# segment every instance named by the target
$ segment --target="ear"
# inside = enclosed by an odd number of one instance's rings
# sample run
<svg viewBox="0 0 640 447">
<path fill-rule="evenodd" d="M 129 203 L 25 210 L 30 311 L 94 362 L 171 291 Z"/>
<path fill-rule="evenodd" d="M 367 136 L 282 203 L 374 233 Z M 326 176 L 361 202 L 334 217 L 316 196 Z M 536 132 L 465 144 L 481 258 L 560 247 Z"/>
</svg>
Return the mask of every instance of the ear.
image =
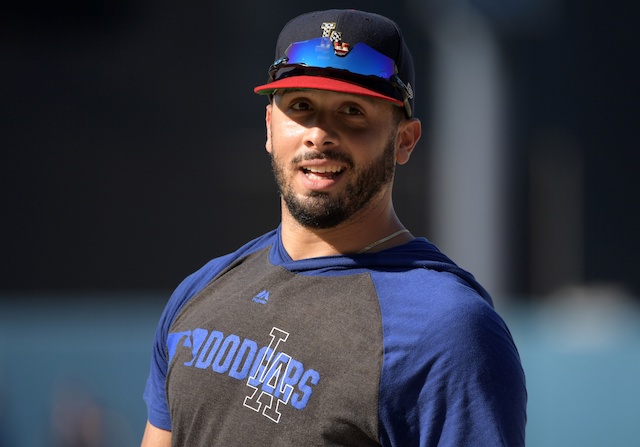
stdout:
<svg viewBox="0 0 640 447">
<path fill-rule="evenodd" d="M 413 119 L 403 120 L 398 127 L 398 133 L 396 139 L 396 160 L 398 164 L 403 165 L 408 161 L 412 152 L 420 138 L 421 134 L 421 122 L 417 119 Z"/>
<path fill-rule="evenodd" d="M 266 140 L 265 147 L 267 151 L 267 152 L 271 153 L 272 146 L 271 137 L 271 123 L 272 105 L 270 104 L 266 106 L 265 122 L 266 128 Z"/>
</svg>

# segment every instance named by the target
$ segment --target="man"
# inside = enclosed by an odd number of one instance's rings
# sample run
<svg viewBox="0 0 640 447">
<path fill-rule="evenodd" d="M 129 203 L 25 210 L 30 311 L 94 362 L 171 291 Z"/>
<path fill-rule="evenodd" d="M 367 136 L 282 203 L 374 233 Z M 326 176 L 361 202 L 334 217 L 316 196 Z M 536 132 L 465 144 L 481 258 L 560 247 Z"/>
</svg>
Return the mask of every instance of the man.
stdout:
<svg viewBox="0 0 640 447">
<path fill-rule="evenodd" d="M 282 225 L 228 255 L 213 260 L 186 279 L 171 296 L 158 326 L 145 396 L 149 415 L 142 446 L 421 446 L 516 446 L 524 444 L 526 393 L 520 361 L 508 329 L 492 307 L 490 296 L 468 273 L 459 268 L 424 238 L 415 238 L 400 222 L 391 203 L 395 163 L 406 164 L 421 134 L 421 124 L 414 116 L 413 61 L 396 24 L 382 16 L 353 10 L 332 10 L 305 14 L 290 21 L 280 33 L 268 83 L 254 90 L 271 98 L 266 110 L 267 147 L 282 199 Z"/>
</svg>

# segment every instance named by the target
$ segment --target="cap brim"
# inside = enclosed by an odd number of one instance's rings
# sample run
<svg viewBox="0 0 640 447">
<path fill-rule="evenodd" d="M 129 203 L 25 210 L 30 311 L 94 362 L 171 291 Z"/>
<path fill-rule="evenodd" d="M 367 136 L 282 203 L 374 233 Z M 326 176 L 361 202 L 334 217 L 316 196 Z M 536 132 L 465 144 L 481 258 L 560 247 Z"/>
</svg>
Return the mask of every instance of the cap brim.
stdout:
<svg viewBox="0 0 640 447">
<path fill-rule="evenodd" d="M 370 97 L 390 102 L 399 106 L 404 106 L 403 102 L 397 99 L 352 83 L 332 78 L 317 76 L 300 75 L 288 77 L 269 83 L 255 87 L 253 92 L 263 95 L 268 95 L 279 89 L 309 89 L 324 90 Z"/>
</svg>

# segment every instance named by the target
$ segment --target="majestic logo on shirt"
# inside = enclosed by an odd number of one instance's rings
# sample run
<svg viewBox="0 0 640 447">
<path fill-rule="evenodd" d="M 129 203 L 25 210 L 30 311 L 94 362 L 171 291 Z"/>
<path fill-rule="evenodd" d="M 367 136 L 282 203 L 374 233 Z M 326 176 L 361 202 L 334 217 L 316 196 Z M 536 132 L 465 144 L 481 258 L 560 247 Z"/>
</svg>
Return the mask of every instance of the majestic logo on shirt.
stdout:
<svg viewBox="0 0 640 447">
<path fill-rule="evenodd" d="M 268 302 L 270 293 L 266 290 L 264 290 L 260 292 L 251 300 L 260 304 L 265 304 Z"/>
<path fill-rule="evenodd" d="M 215 373 L 227 375 L 235 380 L 246 380 L 246 385 L 249 389 L 242 404 L 246 407 L 261 414 L 276 423 L 280 421 L 282 414 L 282 406 L 287 405 L 302 411 L 307 405 L 314 389 L 320 379 L 319 371 L 311 369 L 305 369 L 303 364 L 289 355 L 278 350 L 289 337 L 289 333 L 275 327 L 270 332 L 271 341 L 268 346 L 260 347 L 255 341 L 232 334 L 226 335 L 219 331 L 209 331 L 200 328 L 168 334 L 167 345 L 170 365 L 179 348 L 191 348 L 191 359 L 183 363 L 184 366 L 211 370 Z"/>
</svg>

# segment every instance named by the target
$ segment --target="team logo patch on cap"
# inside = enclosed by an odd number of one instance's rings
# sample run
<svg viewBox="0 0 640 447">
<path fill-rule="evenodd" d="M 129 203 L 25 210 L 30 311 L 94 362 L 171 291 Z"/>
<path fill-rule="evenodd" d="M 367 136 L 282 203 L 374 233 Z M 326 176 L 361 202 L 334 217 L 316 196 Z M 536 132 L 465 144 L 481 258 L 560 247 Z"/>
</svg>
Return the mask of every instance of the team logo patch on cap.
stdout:
<svg viewBox="0 0 640 447">
<path fill-rule="evenodd" d="M 338 56 L 346 56 L 349 52 L 351 48 L 350 44 L 342 42 L 342 33 L 336 30 L 336 22 L 325 22 L 321 25 L 322 33 L 322 38 L 328 38 L 333 43 L 334 53 Z"/>
</svg>

